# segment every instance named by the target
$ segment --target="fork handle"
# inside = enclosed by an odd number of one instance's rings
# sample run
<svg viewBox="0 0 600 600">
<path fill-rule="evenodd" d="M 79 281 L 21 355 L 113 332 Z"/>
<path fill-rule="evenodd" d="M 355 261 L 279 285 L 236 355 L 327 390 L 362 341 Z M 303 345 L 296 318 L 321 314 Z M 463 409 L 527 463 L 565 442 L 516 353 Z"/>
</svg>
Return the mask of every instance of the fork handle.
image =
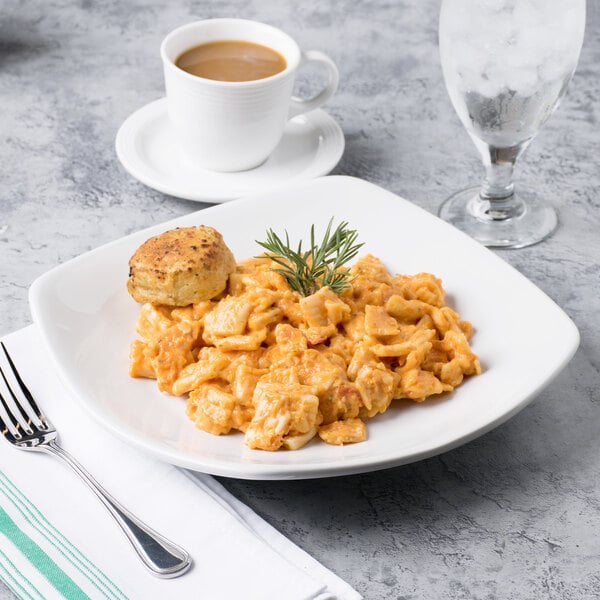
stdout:
<svg viewBox="0 0 600 600">
<path fill-rule="evenodd" d="M 167 539 L 144 523 L 124 507 L 103 488 L 86 470 L 78 461 L 53 440 L 46 444 L 38 446 L 38 449 L 46 451 L 60 458 L 69 465 L 94 492 L 120 526 L 146 567 L 155 575 L 162 578 L 173 578 L 181 575 L 188 570 L 192 562 L 191 558 L 185 550 Z"/>
</svg>

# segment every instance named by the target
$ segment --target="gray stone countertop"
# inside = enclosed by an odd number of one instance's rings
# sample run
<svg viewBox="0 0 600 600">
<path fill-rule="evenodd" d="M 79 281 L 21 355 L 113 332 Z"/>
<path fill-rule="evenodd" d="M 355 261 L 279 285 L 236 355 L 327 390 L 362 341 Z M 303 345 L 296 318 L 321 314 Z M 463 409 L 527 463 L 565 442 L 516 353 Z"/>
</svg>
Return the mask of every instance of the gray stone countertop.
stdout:
<svg viewBox="0 0 600 600">
<path fill-rule="evenodd" d="M 449 194 L 479 180 L 482 171 L 475 149 L 451 107 L 442 79 L 437 44 L 439 0 L 295 1 L 242 0 L 102 2 L 61 0 L 3 1 L 0 19 L 0 335 L 31 323 L 26 291 L 34 279 L 57 264 L 131 232 L 207 206 L 163 195 L 136 182 L 119 165 L 113 147 L 117 128 L 132 111 L 164 94 L 158 47 L 163 36 L 174 27 L 200 17 L 237 16 L 269 22 L 288 31 L 303 47 L 325 50 L 339 65 L 342 85 L 326 109 L 342 126 L 348 146 L 334 173 L 357 176 L 389 189 L 433 213 Z M 497 253 L 540 287 L 570 315 L 582 333 L 581 346 L 571 363 L 535 401 L 504 425 L 463 447 L 419 463 L 374 473 L 322 480 L 269 482 L 222 480 L 229 489 L 287 536 L 371 599 L 590 599 L 600 597 L 600 317 L 600 186 L 599 151 L 600 129 L 600 10 L 590 4 L 586 39 L 577 72 L 561 105 L 528 150 L 518 166 L 517 181 L 526 183 L 560 210 L 560 229 L 549 239 L 533 247 Z"/>
</svg>

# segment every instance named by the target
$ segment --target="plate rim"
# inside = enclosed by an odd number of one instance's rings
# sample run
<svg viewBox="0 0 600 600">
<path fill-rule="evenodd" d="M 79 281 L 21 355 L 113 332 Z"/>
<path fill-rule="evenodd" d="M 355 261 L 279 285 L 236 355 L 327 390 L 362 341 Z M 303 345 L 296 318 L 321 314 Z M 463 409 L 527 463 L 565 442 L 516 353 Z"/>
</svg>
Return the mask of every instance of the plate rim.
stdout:
<svg viewBox="0 0 600 600">
<path fill-rule="evenodd" d="M 347 475 L 383 469 L 419 461 L 448 451 L 464 444 L 492 430 L 522 410 L 549 385 L 571 360 L 579 345 L 580 334 L 574 322 L 560 306 L 542 290 L 511 265 L 487 248 L 481 247 L 495 261 L 507 268 L 549 303 L 561 318 L 568 336 L 561 349 L 561 355 L 551 371 L 539 378 L 528 392 L 511 406 L 510 410 L 501 410 L 483 425 L 464 434 L 433 446 L 427 447 L 427 443 L 415 446 L 414 450 L 402 456 L 355 457 L 347 459 L 344 464 L 324 464 L 315 463 L 303 466 L 284 464 L 243 463 L 244 472 L 240 472 L 240 465 L 213 459 L 187 460 L 174 451 L 156 448 L 135 433 L 114 423 L 92 405 L 81 398 L 81 394 L 64 365 L 58 360 L 43 314 L 42 302 L 45 288 L 64 270 L 108 247 L 122 243 L 129 238 L 144 236 L 206 211 L 220 210 L 226 205 L 216 205 L 183 215 L 133 232 L 82 254 L 56 266 L 38 277 L 29 288 L 29 297 L 31 312 L 44 344 L 62 382 L 73 397 L 100 424 L 126 442 L 162 460 L 178 466 L 221 476 L 253 480 L 304 479 Z M 355 177 L 340 175 L 333 175 L 301 183 L 308 186 L 319 180 L 345 180 L 357 184 L 369 186 L 403 201 L 418 211 L 426 211 L 401 197 L 385 189 Z M 263 196 L 263 191 L 251 196 L 233 201 L 233 203 L 244 203 Z M 479 244 L 461 232 L 457 232 L 479 247 Z M 289 189 L 295 189 L 300 183 L 295 182 Z"/>
</svg>

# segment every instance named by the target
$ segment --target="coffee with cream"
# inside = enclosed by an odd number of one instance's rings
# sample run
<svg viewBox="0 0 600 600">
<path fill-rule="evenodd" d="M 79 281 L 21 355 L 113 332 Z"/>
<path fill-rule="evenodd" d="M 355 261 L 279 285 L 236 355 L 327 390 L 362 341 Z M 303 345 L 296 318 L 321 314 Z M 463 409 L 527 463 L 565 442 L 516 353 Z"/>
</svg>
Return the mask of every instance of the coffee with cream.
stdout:
<svg viewBox="0 0 600 600">
<path fill-rule="evenodd" d="M 264 45 L 242 40 L 220 40 L 201 44 L 184 51 L 175 61 L 176 66 L 193 75 L 207 79 L 234 82 L 253 81 L 263 79 L 274 75 L 284 70 L 287 65 L 285 58 L 276 51 Z"/>
<path fill-rule="evenodd" d="M 263 164 L 279 145 L 289 120 L 319 108 L 336 90 L 339 77 L 335 63 L 326 55 L 316 50 L 302 51 L 291 36 L 268 24 L 242 19 L 218 18 L 192 22 L 171 31 L 162 42 L 160 50 L 165 80 L 168 119 L 178 151 L 178 159 L 186 168 L 195 169 L 199 168 L 219 172 L 238 172 L 256 168 Z M 294 95 L 295 78 L 299 69 L 308 65 L 324 67 L 326 78 L 317 93 L 304 98 Z"/>
</svg>

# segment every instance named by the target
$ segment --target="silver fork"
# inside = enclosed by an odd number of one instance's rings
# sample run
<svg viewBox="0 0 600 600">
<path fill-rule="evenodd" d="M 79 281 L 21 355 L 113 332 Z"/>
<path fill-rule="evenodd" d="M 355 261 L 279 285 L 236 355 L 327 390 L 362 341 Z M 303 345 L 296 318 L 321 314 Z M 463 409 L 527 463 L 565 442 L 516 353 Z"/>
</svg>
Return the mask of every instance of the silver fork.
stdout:
<svg viewBox="0 0 600 600">
<path fill-rule="evenodd" d="M 3 342 L 0 342 L 1 349 L 0 356 L 0 430 L 5 439 L 18 449 L 41 451 L 57 456 L 67 463 L 94 492 L 117 522 L 131 543 L 144 564 L 153 574 L 163 578 L 173 578 L 183 574 L 191 567 L 192 560 L 186 551 L 149 527 L 120 504 L 104 489 L 96 481 L 73 457 L 57 444 L 57 431 L 39 409 L 31 393 L 22 380 Z"/>
</svg>

